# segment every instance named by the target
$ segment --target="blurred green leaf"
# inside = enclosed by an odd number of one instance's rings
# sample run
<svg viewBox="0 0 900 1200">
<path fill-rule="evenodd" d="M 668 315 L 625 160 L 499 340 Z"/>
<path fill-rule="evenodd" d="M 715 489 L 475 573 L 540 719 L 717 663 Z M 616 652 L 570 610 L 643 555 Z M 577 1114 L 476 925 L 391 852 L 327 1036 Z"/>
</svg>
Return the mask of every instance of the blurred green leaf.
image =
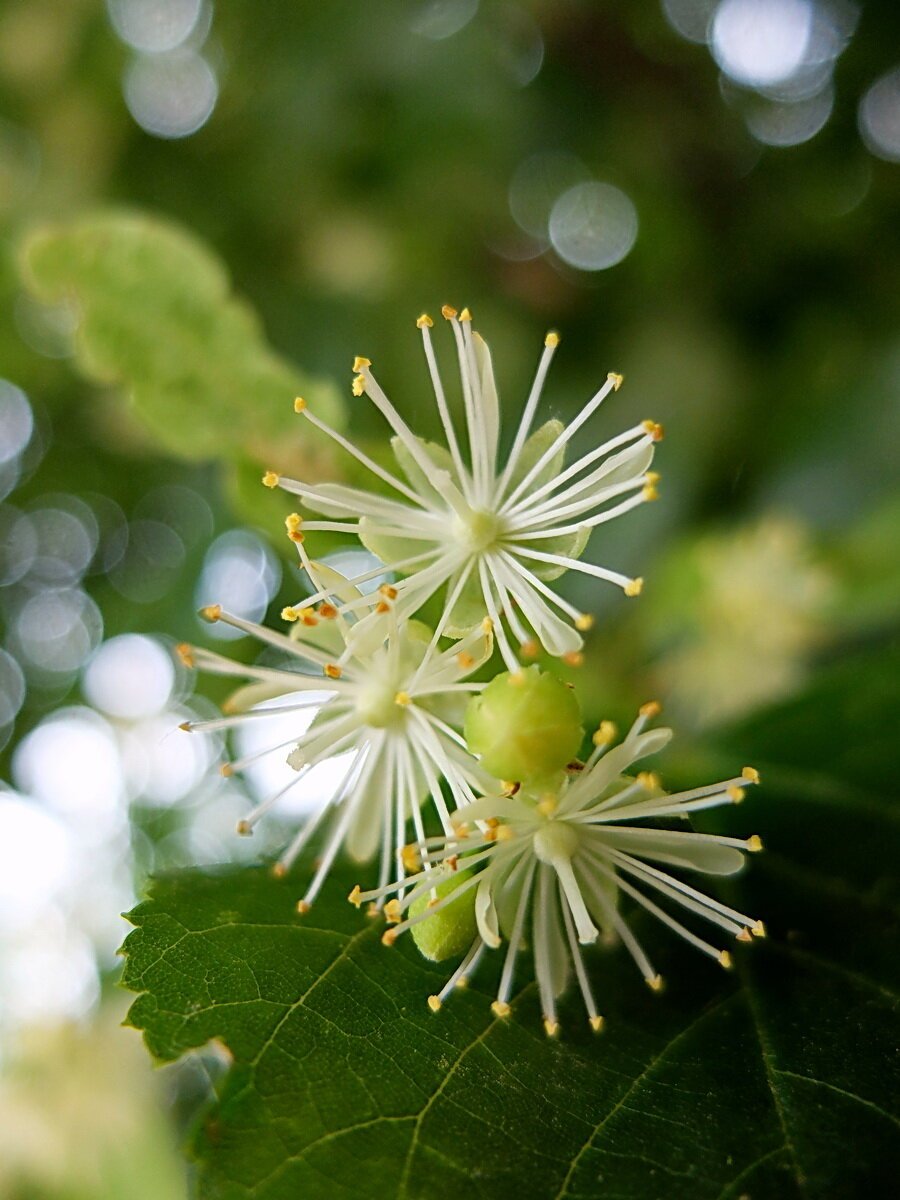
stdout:
<svg viewBox="0 0 900 1200">
<path fill-rule="evenodd" d="M 232 294 L 227 272 L 217 258 L 195 237 L 171 223 L 139 214 L 101 213 L 38 228 L 27 237 L 21 249 L 22 274 L 27 287 L 46 304 L 73 303 L 79 316 L 75 362 L 89 380 L 121 388 L 145 427 L 168 453 L 190 459 L 247 459 L 286 471 L 301 463 L 308 472 L 323 452 L 323 440 L 309 424 L 292 421 L 291 402 L 301 392 L 326 420 L 340 425 L 343 411 L 333 385 L 309 377 L 269 348 L 252 309 Z"/>
<path fill-rule="evenodd" d="M 591 1036 L 575 997 L 563 1004 L 561 1041 L 545 1039 L 532 983 L 524 980 L 510 1021 L 492 1020 L 481 979 L 433 1015 L 423 1001 L 446 977 L 406 945 L 382 947 L 380 922 L 362 920 L 343 898 L 355 875 L 344 870 L 306 919 L 295 914 L 296 887 L 256 869 L 182 873 L 158 879 L 151 896 L 130 915 L 137 928 L 126 941 L 125 984 L 140 994 L 129 1015 L 157 1059 L 172 1060 L 216 1037 L 235 1057 L 219 1098 L 195 1135 L 202 1198 L 372 1197 L 531 1197 L 550 1200 L 592 1196 L 792 1200 L 857 1196 L 900 1171 L 896 1068 L 900 912 L 889 882 L 897 847 L 898 809 L 877 781 L 896 776 L 897 751 L 870 730 L 900 702 L 900 654 L 869 657 L 822 680 L 798 706 L 761 717 L 727 739 L 765 770 L 763 788 L 728 819 L 764 835 L 768 847 L 730 897 L 767 920 L 771 937 L 745 952 L 738 946 L 734 980 L 653 928 L 645 934 L 670 984 L 661 998 L 647 992 L 621 950 L 598 952 L 593 969 L 608 1030 Z M 877 765 L 830 751 L 825 762 L 810 761 L 815 739 L 878 751 Z"/>
</svg>

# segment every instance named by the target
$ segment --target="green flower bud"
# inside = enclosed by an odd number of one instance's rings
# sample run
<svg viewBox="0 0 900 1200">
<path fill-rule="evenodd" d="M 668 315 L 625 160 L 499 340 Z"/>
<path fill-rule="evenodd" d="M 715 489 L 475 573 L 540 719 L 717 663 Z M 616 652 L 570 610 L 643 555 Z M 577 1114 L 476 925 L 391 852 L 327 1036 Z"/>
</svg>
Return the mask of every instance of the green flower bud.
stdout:
<svg viewBox="0 0 900 1200">
<path fill-rule="evenodd" d="M 428 918 L 413 926 L 410 931 L 414 941 L 422 955 L 431 961 L 438 962 L 450 957 L 458 956 L 469 950 L 477 934 L 474 907 L 476 888 L 472 887 L 462 896 Z M 472 871 L 461 870 L 436 886 L 435 890 L 438 900 L 450 893 L 471 877 Z M 433 893 L 429 892 L 413 902 L 409 909 L 410 919 L 424 912 L 433 898 Z"/>
<path fill-rule="evenodd" d="M 500 780 L 525 781 L 545 779 L 561 771 L 578 752 L 583 736 L 580 708 L 573 690 L 553 675 L 535 665 L 514 673 L 506 672 L 496 677 L 468 706 L 464 730 L 470 752 L 479 756 L 485 769 Z"/>
</svg>

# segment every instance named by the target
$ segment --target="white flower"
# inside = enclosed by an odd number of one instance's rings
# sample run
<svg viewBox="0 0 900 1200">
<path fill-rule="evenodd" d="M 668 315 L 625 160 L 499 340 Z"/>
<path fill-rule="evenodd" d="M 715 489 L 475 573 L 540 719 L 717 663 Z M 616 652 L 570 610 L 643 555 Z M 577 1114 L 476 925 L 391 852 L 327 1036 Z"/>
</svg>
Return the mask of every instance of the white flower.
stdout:
<svg viewBox="0 0 900 1200">
<path fill-rule="evenodd" d="M 565 446 L 623 379 L 614 373 L 568 425 L 552 419 L 532 434 L 533 419 L 559 335 L 550 332 L 506 462 L 499 463 L 500 411 L 490 354 L 484 341 L 471 328 L 471 315 L 443 308 L 455 336 L 465 413 L 465 449 L 454 427 L 432 345 L 430 316 L 417 319 L 447 446 L 427 443 L 413 434 L 374 378 L 368 358 L 355 359 L 354 395 L 367 394 L 393 429 L 392 447 L 406 480 L 391 473 L 321 421 L 299 397 L 294 407 L 397 493 L 390 497 L 339 484 L 309 484 L 267 473 L 263 482 L 299 495 L 311 508 L 335 520 L 308 522 L 305 529 L 352 532 L 398 576 L 398 616 L 413 615 L 433 594 L 446 587 L 444 609 L 436 627 L 439 634 L 458 638 L 489 614 L 506 665 L 513 670 L 520 664 L 513 641 L 532 656 L 540 645 L 553 656 L 576 655 L 593 619 L 560 596 L 549 584 L 569 569 L 618 584 L 628 595 L 637 595 L 642 581 L 578 560 L 593 528 L 655 497 L 657 476 L 649 470 L 661 426 L 647 420 L 587 452 L 564 469 Z"/>
<path fill-rule="evenodd" d="M 341 753 L 348 756 L 348 767 L 327 803 L 306 823 L 276 863 L 276 873 L 284 874 L 317 832 L 327 826 L 319 864 L 298 909 L 305 913 L 317 894 L 342 845 L 359 861 L 369 861 L 380 848 L 380 880 L 384 886 L 397 870 L 396 855 L 408 841 L 407 822 L 412 820 L 417 838 L 424 838 L 421 802 L 429 795 L 447 834 L 452 833 L 450 814 L 440 787 L 445 779 L 455 807 L 473 802 L 476 788 L 496 787 L 467 752 L 458 728 L 467 696 L 484 684 L 464 681 L 492 652 L 489 620 L 447 651 L 439 652 L 429 629 L 416 621 L 398 624 L 391 600 L 394 591 L 386 584 L 366 641 L 348 645 L 349 624 L 333 604 L 325 602 L 316 609 L 292 610 L 294 638 L 231 615 L 216 604 L 201 611 L 207 620 L 224 622 L 284 652 L 284 666 L 244 665 L 198 647 L 178 647 L 183 660 L 191 667 L 252 681 L 231 699 L 227 715 L 215 720 L 185 723 L 183 730 L 211 732 L 234 729 L 246 722 L 277 721 L 278 741 L 262 753 L 290 747 L 287 759 L 298 778 L 264 800 L 239 824 L 238 831 L 249 835 L 258 821 L 314 766 Z M 319 590 L 351 600 L 359 594 L 333 571 L 306 563 Z M 309 712 L 310 707 L 318 710 L 312 724 L 302 721 L 296 738 L 284 743 L 284 714 Z M 229 776 L 263 755 L 257 753 L 222 767 Z M 277 696 L 285 702 L 274 708 L 264 703 Z"/>
<path fill-rule="evenodd" d="M 482 798 L 454 819 L 462 824 L 453 838 L 429 840 L 420 850 L 426 867 L 405 883 L 405 894 L 384 908 L 389 920 L 398 922 L 383 935 L 389 945 L 404 930 L 437 914 L 466 890 L 475 889 L 474 905 L 478 934 L 468 954 L 440 993 L 428 1001 L 435 1012 L 452 989 L 473 971 L 485 948 L 507 944 L 494 1013 L 508 1016 L 516 957 L 527 940 L 531 945 L 547 1034 L 558 1032 L 556 1003 L 573 966 L 593 1029 L 602 1026 L 580 946 L 620 937 L 650 986 L 657 991 L 663 982 L 616 906 L 620 892 L 631 898 L 696 948 L 730 968 L 731 955 L 700 938 L 647 895 L 647 891 L 702 918 L 743 942 L 764 934 L 763 924 L 708 896 L 663 868 L 730 876 L 743 866 L 744 852 L 762 849 L 759 837 L 745 839 L 643 826 L 644 820 L 684 818 L 692 812 L 742 800 L 744 787 L 759 781 L 757 771 L 746 767 L 739 777 L 672 795 L 661 792 L 657 776 L 642 772 L 632 779 L 623 774 L 634 762 L 663 748 L 672 734 L 667 728 L 643 732 L 647 719 L 659 710 L 656 704 L 646 704 L 622 743 L 612 748 L 615 729 L 605 722 L 595 736 L 595 749 L 581 771 L 570 773 L 555 793 L 533 796 L 524 791 Z M 400 920 L 405 909 L 459 869 L 481 868 L 416 915 Z M 353 891 L 350 898 L 355 904 L 387 893 Z"/>
</svg>

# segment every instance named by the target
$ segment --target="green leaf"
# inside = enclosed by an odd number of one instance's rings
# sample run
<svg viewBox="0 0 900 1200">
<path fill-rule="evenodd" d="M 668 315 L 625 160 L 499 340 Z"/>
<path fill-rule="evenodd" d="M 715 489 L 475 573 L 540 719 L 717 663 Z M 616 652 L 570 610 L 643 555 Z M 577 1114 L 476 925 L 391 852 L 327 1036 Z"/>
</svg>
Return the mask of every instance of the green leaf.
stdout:
<svg viewBox="0 0 900 1200">
<path fill-rule="evenodd" d="M 728 825 L 765 836 L 767 849 L 725 896 L 766 919 L 771 937 L 750 947 L 735 946 L 736 971 L 730 975 L 682 946 L 664 930 L 639 920 L 640 932 L 669 985 L 661 996 L 649 993 L 621 949 L 594 952 L 590 964 L 607 1027 L 600 1036 L 590 1034 L 576 996 L 563 1002 L 561 1040 L 544 1038 L 533 984 L 523 976 L 510 1021 L 493 1019 L 488 1007 L 494 963 L 433 1015 L 424 1003 L 450 972 L 423 960 L 406 938 L 389 950 L 380 944 L 381 922 L 363 918 L 343 899 L 356 873 L 336 877 L 307 918 L 296 916 L 297 882 L 272 880 L 262 869 L 186 872 L 157 880 L 151 896 L 130 915 L 137 928 L 126 941 L 125 984 L 140 994 L 129 1015 L 157 1058 L 169 1061 L 216 1037 L 235 1058 L 218 1100 L 198 1128 L 195 1143 L 201 1198 L 277 1200 L 299 1197 L 527 1198 L 564 1200 L 588 1197 L 805 1200 L 887 1193 L 900 1167 L 896 1074 L 900 907 L 891 877 L 897 858 L 898 809 L 886 781 L 896 777 L 896 739 L 883 732 L 900 699 L 900 653 L 872 656 L 823 678 L 807 697 L 735 732 L 716 751 L 734 768 L 749 760 L 763 771 L 763 785 L 739 808 L 728 810 Z"/>
<path fill-rule="evenodd" d="M 38 228 L 28 236 L 21 249 L 22 275 L 36 298 L 48 304 L 72 302 L 79 316 L 75 363 L 89 380 L 123 389 L 145 429 L 170 453 L 190 459 L 221 457 L 252 461 L 284 472 L 323 454 L 324 438 L 291 414 L 292 398 L 301 393 L 326 421 L 341 423 L 341 405 L 331 384 L 309 378 L 267 346 L 256 316 L 244 302 L 234 297 L 226 270 L 208 248 L 174 224 L 139 214 L 101 213 Z"/>
</svg>

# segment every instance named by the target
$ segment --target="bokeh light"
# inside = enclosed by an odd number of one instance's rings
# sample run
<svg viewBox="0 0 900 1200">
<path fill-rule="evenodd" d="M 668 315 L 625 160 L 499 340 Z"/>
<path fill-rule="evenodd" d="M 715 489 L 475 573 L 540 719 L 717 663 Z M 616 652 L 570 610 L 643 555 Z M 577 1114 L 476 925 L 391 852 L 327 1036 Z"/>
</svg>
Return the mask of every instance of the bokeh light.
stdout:
<svg viewBox="0 0 900 1200">
<path fill-rule="evenodd" d="M 40 723 L 21 740 L 13 756 L 13 779 L 18 789 L 34 797 L 46 810 L 77 824 L 85 840 L 92 842 L 104 840 L 123 826 L 124 781 L 118 748 L 113 731 L 104 719 L 88 708 L 75 707 L 60 710 Z"/>
<path fill-rule="evenodd" d="M 634 205 L 626 194 L 612 185 L 596 182 L 584 182 L 571 187 L 554 203 L 549 220 L 549 235 L 554 250 L 566 263 L 579 269 L 592 271 L 606 269 L 622 261 L 634 246 L 638 231 L 638 216 Z"/>
<path fill-rule="evenodd" d="M 74 673 L 86 662 L 102 638 L 103 618 L 95 601 L 79 588 L 40 591 L 26 600 L 17 614 L 11 635 L 14 647 L 27 672 L 33 670 L 45 676 L 58 676 Z"/>
<path fill-rule="evenodd" d="M 0 464 L 15 458 L 24 451 L 31 437 L 34 423 L 31 407 L 24 392 L 6 379 L 0 379 Z"/>
<path fill-rule="evenodd" d="M 83 685 L 86 698 L 93 706 L 112 717 L 133 721 L 158 714 L 169 701 L 175 682 L 175 668 L 172 656 L 156 639 L 136 634 L 124 634 L 105 642 L 93 657 L 84 674 Z"/>
<path fill-rule="evenodd" d="M 198 608 L 205 605 L 219 603 L 237 616 L 256 622 L 261 620 L 269 603 L 280 585 L 281 577 L 280 564 L 268 546 L 250 530 L 233 530 L 218 536 L 207 552 L 195 595 Z M 205 628 L 211 636 L 230 641 L 244 635 L 221 622 Z"/>
<path fill-rule="evenodd" d="M 107 6 L 112 24 L 121 39 L 135 50 L 155 53 L 173 50 L 184 43 L 197 25 L 203 6 L 203 0 L 107 0 Z"/>
<path fill-rule="evenodd" d="M 722 0 L 717 9 L 712 23 L 712 49 L 717 61 L 724 71 L 737 82 L 755 87 L 780 83 L 794 74 L 803 64 L 813 28 L 813 6 L 810 0 Z"/>
<path fill-rule="evenodd" d="M 137 58 L 126 71 L 123 86 L 126 103 L 135 121 L 147 132 L 161 138 L 172 139 L 184 138 L 196 132 L 208 121 L 215 107 L 218 94 L 218 83 L 212 67 L 200 54 L 190 50 L 182 49 L 159 55 L 146 55 Z"/>
<path fill-rule="evenodd" d="M 828 88 L 810 98 L 792 103 L 781 103 L 760 98 L 748 107 L 745 117 L 748 127 L 755 138 L 764 144 L 776 147 L 787 147 L 799 145 L 811 139 L 825 126 L 832 112 L 834 98 L 832 89 Z"/>
<path fill-rule="evenodd" d="M 480 0 L 425 0 L 419 4 L 410 21 L 410 27 L 413 32 L 431 40 L 439 41 L 451 37 L 465 27 L 477 14 Z"/>
<path fill-rule="evenodd" d="M 860 103 L 858 117 L 860 131 L 867 146 L 876 156 L 891 162 L 900 162 L 900 67 L 880 77 L 865 93 Z"/>
</svg>

